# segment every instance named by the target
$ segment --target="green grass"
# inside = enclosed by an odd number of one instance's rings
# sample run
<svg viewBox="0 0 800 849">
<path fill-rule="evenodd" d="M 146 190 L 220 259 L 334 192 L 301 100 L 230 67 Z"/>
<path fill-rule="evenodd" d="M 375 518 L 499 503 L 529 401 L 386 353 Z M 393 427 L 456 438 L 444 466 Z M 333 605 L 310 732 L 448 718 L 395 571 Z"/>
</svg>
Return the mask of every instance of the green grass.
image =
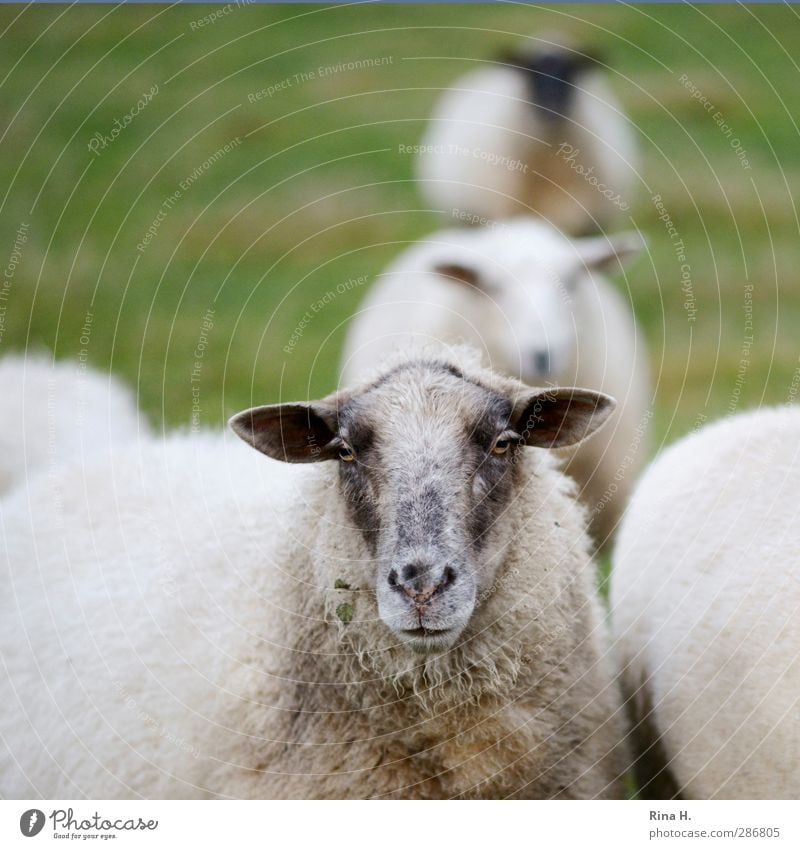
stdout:
<svg viewBox="0 0 800 849">
<path fill-rule="evenodd" d="M 215 310 L 201 371 L 202 422 L 212 425 L 248 403 L 323 394 L 335 387 L 339 346 L 364 286 L 338 296 L 313 316 L 290 356 L 282 351 L 309 305 L 349 278 L 374 277 L 404 245 L 444 222 L 442 217 L 421 210 L 409 159 L 396 146 L 418 140 L 437 91 L 464 70 L 525 35 L 556 27 L 600 48 L 613 69 L 612 84 L 638 128 L 644 156 L 643 179 L 630 219 L 649 236 L 651 254 L 618 282 L 632 303 L 648 341 L 656 384 L 655 442 L 677 438 L 702 417 L 726 414 L 734 396 L 745 330 L 743 306 L 746 283 L 753 284 L 754 336 L 738 406 L 785 401 L 798 363 L 800 306 L 798 218 L 789 189 L 800 184 L 800 157 L 797 49 L 800 44 L 800 15 L 787 6 L 558 6 L 459 6 L 255 6 L 235 9 L 213 24 L 194 31 L 189 24 L 216 7 L 1 7 L 3 86 L 0 258 L 5 269 L 21 221 L 31 225 L 6 303 L 0 352 L 44 345 L 66 358 L 86 349 L 91 363 L 112 369 L 137 385 L 143 407 L 155 420 L 174 425 L 190 421 L 192 402 L 190 381 L 205 312 Z M 660 193 L 686 244 L 697 311 L 695 323 L 687 323 L 678 262 L 649 195 Z M 678 81 L 685 73 L 722 112 L 746 150 L 753 170 L 743 170 L 725 135 Z M 142 253 L 136 249 L 162 206 L 193 170 L 237 136 L 242 143 L 214 163 L 175 203 Z M 86 148 L 94 132 L 107 133 L 155 83 L 160 92 L 98 157 Z M 298 79 L 321 66 L 375 57 L 392 57 L 379 67 Z M 291 85 L 252 104 L 247 95 L 288 79 Z M 91 335 L 80 341 L 87 311 L 93 314 Z"/>
</svg>

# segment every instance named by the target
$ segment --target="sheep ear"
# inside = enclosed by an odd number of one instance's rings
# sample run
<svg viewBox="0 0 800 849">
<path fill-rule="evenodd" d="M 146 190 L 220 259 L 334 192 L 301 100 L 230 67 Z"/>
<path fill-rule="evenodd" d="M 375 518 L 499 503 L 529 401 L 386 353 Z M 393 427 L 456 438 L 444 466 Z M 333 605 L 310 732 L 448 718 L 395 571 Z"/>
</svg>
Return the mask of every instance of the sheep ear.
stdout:
<svg viewBox="0 0 800 849">
<path fill-rule="evenodd" d="M 588 270 L 608 271 L 613 272 L 623 267 L 645 249 L 647 243 L 643 235 L 636 231 L 628 231 L 610 235 L 586 238 L 575 240 L 580 260 Z"/>
<path fill-rule="evenodd" d="M 522 437 L 525 445 L 543 448 L 560 448 L 578 444 L 592 435 L 604 424 L 616 407 L 616 400 L 602 393 L 578 388 L 558 388 L 538 390 L 521 398 L 515 406 L 512 416 L 512 426 Z"/>
<path fill-rule="evenodd" d="M 257 450 L 276 460 L 293 463 L 305 463 L 333 459 L 338 455 L 338 445 L 335 441 L 337 428 L 336 408 L 316 401 L 316 403 L 293 403 L 255 407 L 236 414 L 229 421 L 229 425 L 238 436 Z"/>
<path fill-rule="evenodd" d="M 442 277 L 458 285 L 464 285 L 474 288 L 481 288 L 481 276 L 477 270 L 465 264 L 456 262 L 438 262 L 433 266 L 433 270 Z"/>
</svg>

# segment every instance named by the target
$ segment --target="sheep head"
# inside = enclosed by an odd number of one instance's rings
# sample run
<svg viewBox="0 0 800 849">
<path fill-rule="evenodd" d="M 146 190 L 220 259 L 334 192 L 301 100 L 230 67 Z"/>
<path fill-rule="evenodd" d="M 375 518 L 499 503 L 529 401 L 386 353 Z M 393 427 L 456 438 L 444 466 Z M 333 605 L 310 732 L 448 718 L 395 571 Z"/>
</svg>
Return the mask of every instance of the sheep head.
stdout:
<svg viewBox="0 0 800 849">
<path fill-rule="evenodd" d="M 466 295 L 452 309 L 462 309 L 467 321 L 480 336 L 473 341 L 485 345 L 494 367 L 530 383 L 570 381 L 580 350 L 581 317 L 574 305 L 588 295 L 583 290 L 592 286 L 591 273 L 616 270 L 641 252 L 644 246 L 642 237 L 633 231 L 571 240 L 543 222 L 527 219 L 504 222 L 476 233 L 456 231 L 454 235 L 432 236 L 420 263 L 430 276 L 431 286 L 458 288 Z M 596 309 L 595 303 L 589 298 L 589 308 Z"/>
<path fill-rule="evenodd" d="M 509 537 L 504 531 L 504 513 L 519 495 L 517 462 L 527 447 L 550 449 L 574 445 L 591 435 L 611 414 L 615 401 L 600 393 L 576 388 L 533 389 L 485 371 L 469 376 L 447 362 L 410 360 L 356 391 L 345 391 L 316 402 L 256 407 L 234 416 L 229 424 L 242 439 L 271 458 L 289 462 L 331 461 L 339 463 L 339 489 L 355 525 L 364 536 L 375 559 L 371 574 L 381 620 L 412 650 L 425 653 L 444 651 L 454 644 L 472 616 L 477 600 L 495 581 Z"/>
</svg>

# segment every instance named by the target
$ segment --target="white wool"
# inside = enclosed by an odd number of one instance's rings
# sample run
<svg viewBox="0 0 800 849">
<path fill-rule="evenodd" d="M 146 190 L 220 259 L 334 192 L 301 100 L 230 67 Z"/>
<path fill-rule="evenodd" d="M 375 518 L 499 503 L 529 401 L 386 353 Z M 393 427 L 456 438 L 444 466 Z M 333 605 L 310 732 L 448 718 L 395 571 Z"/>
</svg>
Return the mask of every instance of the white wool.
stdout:
<svg viewBox="0 0 800 849">
<path fill-rule="evenodd" d="M 39 353 L 33 355 L 13 354 L 0 358 L 0 396 L 0 494 L 44 470 L 51 469 L 70 457 L 84 457 L 125 445 L 149 431 L 147 425 L 139 413 L 132 393 L 115 377 L 78 362 L 54 361 L 50 355 Z"/>
<path fill-rule="evenodd" d="M 519 215 L 537 214 L 563 230 L 573 234 L 595 229 L 618 217 L 630 206 L 637 180 L 638 158 L 633 129 L 598 66 L 587 69 L 578 77 L 570 114 L 554 128 L 545 122 L 529 100 L 527 73 L 512 66 L 496 65 L 474 70 L 457 79 L 437 102 L 421 144 L 418 166 L 419 186 L 432 206 L 458 218 L 462 212 L 492 220 Z M 571 150 L 578 152 L 568 161 Z"/>
<path fill-rule="evenodd" d="M 798 798 L 800 794 L 800 467 L 800 410 L 792 406 L 756 411 L 721 420 L 681 440 L 660 455 L 642 478 L 621 527 L 615 552 L 612 585 L 612 617 L 627 689 L 633 695 L 640 714 L 652 703 L 652 722 L 681 793 L 690 798 Z"/>
<path fill-rule="evenodd" d="M 303 507 L 287 491 L 287 474 L 301 480 L 307 470 L 267 460 L 230 435 L 176 435 L 162 442 L 145 440 L 126 450 L 65 466 L 0 499 L 0 530 L 4 543 L 0 564 L 4 590 L 0 602 L 0 647 L 4 669 L 0 723 L 0 796 L 74 797 L 195 796 L 204 794 L 196 784 L 208 765 L 199 755 L 214 716 L 214 701 L 230 674 L 228 652 L 254 624 L 236 616 L 249 608 L 236 598 L 259 599 L 252 612 L 267 616 L 277 600 L 266 591 L 277 569 L 291 566 L 273 562 L 270 555 L 271 536 L 291 533 L 292 523 L 274 517 L 285 503 Z"/>
</svg>

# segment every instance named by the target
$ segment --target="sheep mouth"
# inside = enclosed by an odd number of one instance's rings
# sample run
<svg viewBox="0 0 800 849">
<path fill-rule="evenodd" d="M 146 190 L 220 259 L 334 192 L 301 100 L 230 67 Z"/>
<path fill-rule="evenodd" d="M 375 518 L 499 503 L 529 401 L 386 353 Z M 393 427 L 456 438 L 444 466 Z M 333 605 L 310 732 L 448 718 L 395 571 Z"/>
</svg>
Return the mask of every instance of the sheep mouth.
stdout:
<svg viewBox="0 0 800 849">
<path fill-rule="evenodd" d="M 399 631 L 399 635 L 405 645 L 415 653 L 424 654 L 434 653 L 449 649 L 454 643 L 461 630 L 457 628 L 446 628 L 436 629 L 421 627 L 412 629 L 403 629 Z"/>
<path fill-rule="evenodd" d="M 411 629 L 403 629 L 402 631 L 403 635 L 414 638 L 437 637 L 442 636 L 450 632 L 453 629 L 446 628 L 438 629 L 434 629 L 422 627 Z"/>
</svg>

